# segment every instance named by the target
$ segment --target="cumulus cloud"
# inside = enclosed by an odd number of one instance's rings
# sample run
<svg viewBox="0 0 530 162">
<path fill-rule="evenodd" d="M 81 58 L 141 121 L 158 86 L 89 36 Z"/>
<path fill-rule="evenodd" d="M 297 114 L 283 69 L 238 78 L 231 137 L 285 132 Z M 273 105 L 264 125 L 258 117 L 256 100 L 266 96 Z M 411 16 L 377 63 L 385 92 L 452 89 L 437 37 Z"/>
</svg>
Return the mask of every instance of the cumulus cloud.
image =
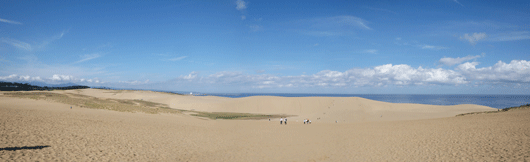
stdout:
<svg viewBox="0 0 530 162">
<path fill-rule="evenodd" d="M 465 77 L 454 71 L 440 68 L 436 69 L 426 69 L 421 67 L 415 68 L 405 64 L 397 65 L 387 64 L 385 65 L 377 66 L 372 69 L 353 69 L 346 71 L 347 77 L 353 79 L 353 84 L 362 86 L 367 85 L 377 86 L 378 85 L 413 85 L 436 84 L 463 84 L 467 83 Z"/>
<path fill-rule="evenodd" d="M 22 23 L 16 21 L 8 20 L 0 18 L 0 22 L 3 22 L 11 24 L 22 25 Z"/>
<path fill-rule="evenodd" d="M 99 79 L 95 78 L 91 79 L 79 78 L 69 75 L 55 74 L 48 78 L 42 78 L 39 76 L 35 76 L 23 75 L 11 74 L 13 75 L 5 76 L 0 76 L 0 81 L 15 82 L 34 82 L 32 81 L 43 82 L 52 84 L 65 83 L 76 83 L 80 84 L 87 83 L 102 83 Z"/>
<path fill-rule="evenodd" d="M 447 57 L 441 58 L 439 61 L 439 63 L 444 65 L 451 66 L 462 63 L 463 62 L 471 60 L 482 57 L 482 56 L 479 55 L 473 56 L 470 55 L 465 57 L 460 58 L 460 57 L 455 58 Z"/>
<path fill-rule="evenodd" d="M 10 45 L 20 49 L 28 51 L 32 51 L 33 47 L 29 44 L 18 40 L 6 38 L 0 38 L 0 42 L 2 42 Z"/>
<path fill-rule="evenodd" d="M 478 62 L 466 62 L 459 65 L 453 70 L 441 68 L 431 68 L 415 67 L 405 64 L 396 65 L 388 64 L 377 66 L 370 68 L 355 68 L 344 71 L 325 70 L 309 75 L 298 75 L 282 76 L 270 74 L 249 74 L 241 72 L 227 71 L 223 71 L 203 76 L 194 71 L 186 75 L 180 76 L 170 81 L 161 83 L 150 83 L 149 80 L 143 81 L 124 81 L 106 84 L 124 88 L 134 86 L 142 85 L 143 88 L 150 85 L 157 84 L 166 87 L 170 84 L 185 87 L 221 87 L 225 86 L 242 89 L 251 88 L 307 88 L 313 87 L 328 88 L 338 87 L 342 88 L 355 87 L 404 86 L 457 85 L 465 85 L 510 83 L 524 84 L 530 83 L 530 61 L 522 60 L 513 60 L 509 63 L 499 61 L 493 66 L 477 68 Z M 69 75 L 54 74 L 53 76 L 44 78 L 13 74 L 8 76 L 0 76 L 0 80 L 7 81 L 40 81 L 50 83 L 73 83 L 89 85 L 102 85 L 98 78 L 90 79 L 80 78 Z M 463 58 L 457 58 L 452 61 L 446 63 L 450 64 L 471 58 L 477 58 L 481 56 L 467 56 Z"/>
<path fill-rule="evenodd" d="M 495 65 L 489 67 L 477 68 L 475 67 L 480 63 L 476 62 L 467 62 L 458 66 L 456 69 L 460 71 L 468 77 L 468 78 L 479 81 L 496 82 L 523 82 L 530 83 L 530 61 L 522 60 L 513 60 L 509 63 L 505 63 L 499 60 Z"/>
<path fill-rule="evenodd" d="M 70 75 L 60 75 L 56 74 L 54 75 L 50 78 L 50 79 L 54 81 L 69 81 L 74 79 L 74 77 Z"/>
<path fill-rule="evenodd" d="M 236 9 L 241 11 L 242 10 L 246 9 L 247 7 L 247 3 L 245 1 L 241 0 L 237 0 L 236 3 Z"/>
<path fill-rule="evenodd" d="M 196 73 L 191 73 L 187 76 L 182 76 L 176 79 L 177 82 L 181 81 L 190 80 L 196 81 L 197 84 L 220 85 L 226 85 L 247 86 L 255 88 L 270 88 L 293 87 L 340 87 L 363 86 L 377 86 L 396 85 L 400 86 L 411 85 L 446 84 L 458 85 L 459 84 L 466 84 L 467 82 L 464 76 L 452 70 L 440 69 L 425 69 L 421 67 L 415 68 L 408 65 L 397 65 L 387 64 L 372 68 L 362 69 L 352 69 L 342 72 L 338 71 L 324 70 L 312 75 L 286 76 L 278 76 L 267 74 L 252 75 L 239 72 L 232 72 L 226 71 L 220 72 L 203 77 L 196 76 Z"/>
<path fill-rule="evenodd" d="M 196 78 L 198 73 L 194 71 L 192 72 L 186 76 L 182 76 L 183 79 L 191 80 Z"/>
<path fill-rule="evenodd" d="M 199 76 L 193 72 L 186 76 L 182 76 L 176 79 L 178 81 L 191 81 L 196 84 L 203 85 L 231 86 L 259 88 L 306 87 L 354 87 L 367 86 L 371 87 L 386 86 L 402 86 L 425 85 L 460 85 L 481 82 L 479 83 L 512 82 L 526 83 L 530 82 L 530 62 L 523 60 L 515 60 L 508 64 L 500 61 L 492 67 L 476 68 L 477 62 L 467 62 L 452 70 L 441 68 L 432 68 L 414 67 L 404 64 L 397 65 L 389 64 L 382 65 L 371 68 L 356 68 L 345 71 L 340 71 L 324 70 L 311 75 L 279 76 L 268 74 L 249 74 L 238 72 L 223 71 L 206 76 Z M 479 56 L 469 56 L 473 58 Z"/>
<path fill-rule="evenodd" d="M 50 80 L 57 83 L 57 82 L 60 83 L 70 82 L 73 83 L 101 83 L 101 81 L 99 79 L 95 78 L 92 79 L 78 78 L 71 75 L 65 75 L 55 74 L 48 80 Z"/>
<path fill-rule="evenodd" d="M 487 37 L 486 33 L 474 33 L 471 35 L 470 36 L 467 32 L 466 34 L 463 35 L 465 36 L 461 36 L 460 39 L 464 39 L 468 41 L 473 45 L 474 45 L 479 41 Z"/>
<path fill-rule="evenodd" d="M 0 76 L 0 80 L 5 81 L 15 82 L 18 81 L 43 81 L 43 79 L 41 79 L 41 78 L 37 76 L 38 77 L 32 77 L 28 75 L 20 76 L 16 74 L 11 74 L 13 75 L 5 76 Z"/>
</svg>

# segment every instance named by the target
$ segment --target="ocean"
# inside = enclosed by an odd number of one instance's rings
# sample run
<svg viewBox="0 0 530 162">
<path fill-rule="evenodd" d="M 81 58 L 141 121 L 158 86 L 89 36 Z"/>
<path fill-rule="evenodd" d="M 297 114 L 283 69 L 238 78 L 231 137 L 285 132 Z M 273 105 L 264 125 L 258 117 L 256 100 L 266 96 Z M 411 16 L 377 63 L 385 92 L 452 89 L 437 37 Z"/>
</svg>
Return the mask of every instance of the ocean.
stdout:
<svg viewBox="0 0 530 162">
<path fill-rule="evenodd" d="M 529 104 L 530 102 L 530 95 L 485 95 L 463 94 L 453 94 L 455 95 L 447 94 L 300 94 L 278 93 L 240 93 L 236 94 L 232 93 L 225 94 L 201 94 L 197 96 L 207 95 L 224 97 L 237 98 L 253 96 L 269 96 L 292 97 L 360 97 L 380 101 L 395 103 L 415 103 L 419 104 L 442 105 L 476 104 L 500 109 L 505 108 Z"/>
</svg>

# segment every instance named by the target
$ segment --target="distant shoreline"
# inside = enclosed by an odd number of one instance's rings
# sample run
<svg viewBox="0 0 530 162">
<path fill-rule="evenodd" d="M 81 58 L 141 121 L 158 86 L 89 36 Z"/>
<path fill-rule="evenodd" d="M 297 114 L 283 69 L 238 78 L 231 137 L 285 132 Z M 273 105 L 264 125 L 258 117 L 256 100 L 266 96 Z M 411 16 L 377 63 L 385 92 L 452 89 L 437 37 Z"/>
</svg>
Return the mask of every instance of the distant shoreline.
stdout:
<svg viewBox="0 0 530 162">
<path fill-rule="evenodd" d="M 0 91 L 12 91 L 51 90 L 85 89 L 88 88 L 93 89 L 116 90 L 144 91 L 148 91 L 182 95 L 205 96 L 212 96 L 232 98 L 240 98 L 256 96 L 296 97 L 359 97 L 379 101 L 394 103 L 409 103 L 435 105 L 449 105 L 472 104 L 481 105 L 490 107 L 500 109 L 523 105 L 530 103 L 530 95 L 491 94 L 329 94 L 307 93 L 208 93 L 181 91 L 170 91 L 146 89 L 126 89 L 106 87 L 91 87 L 79 85 L 73 85 L 60 87 L 52 85 L 48 86 L 37 86 L 26 83 L 6 82 L 1 82 Z"/>
</svg>

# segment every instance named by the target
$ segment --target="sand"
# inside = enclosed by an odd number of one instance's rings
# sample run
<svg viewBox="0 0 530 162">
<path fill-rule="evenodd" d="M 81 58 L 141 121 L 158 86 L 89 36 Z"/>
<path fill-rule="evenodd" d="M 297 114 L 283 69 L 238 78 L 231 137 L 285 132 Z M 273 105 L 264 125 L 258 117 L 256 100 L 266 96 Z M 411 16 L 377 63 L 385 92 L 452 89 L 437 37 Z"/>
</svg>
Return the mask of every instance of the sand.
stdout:
<svg viewBox="0 0 530 162">
<path fill-rule="evenodd" d="M 200 96 L 178 95 L 166 93 L 145 91 L 120 91 L 93 89 L 86 89 L 82 90 L 53 91 L 57 93 L 72 93 L 86 95 L 101 98 L 126 99 L 132 99 L 150 101 L 165 104 L 172 108 L 186 110 L 190 110 L 212 112 L 232 112 L 266 114 L 279 114 L 294 115 L 294 117 L 290 117 L 291 121 L 303 121 L 303 119 L 310 119 L 314 122 L 327 123 L 335 123 L 335 121 L 346 123 L 376 121 L 387 121 L 410 120 L 426 119 L 450 117 L 463 113 L 498 110 L 487 106 L 473 105 L 439 106 L 419 104 L 391 103 L 377 101 L 356 97 L 287 97 L 259 96 L 240 98 L 230 98 L 211 96 Z"/>
<path fill-rule="evenodd" d="M 288 125 L 279 125 L 279 120 L 208 120 L 182 114 L 151 114 L 120 112 L 105 110 L 88 109 L 49 101 L 6 97 L 0 94 L 0 161 L 174 161 L 526 161 L 530 160 L 530 109 L 525 109 L 496 113 L 478 114 L 455 117 L 453 114 L 478 111 L 493 110 L 491 108 L 474 105 L 442 106 L 411 104 L 393 104 L 358 98 L 295 98 L 255 97 L 239 99 L 231 99 L 216 97 L 183 96 L 143 91 L 136 91 L 113 93 L 101 90 L 84 90 L 80 91 L 54 91 L 54 93 L 80 93 L 104 98 L 139 99 L 168 103 L 174 108 L 182 108 L 206 111 L 231 110 L 235 112 L 245 112 L 242 107 L 260 108 L 248 112 L 271 113 L 282 113 L 300 116 L 289 118 Z M 313 119 L 320 115 L 321 111 L 327 109 L 327 116 L 321 116 L 321 120 L 313 120 L 313 124 L 306 125 L 295 119 L 309 116 Z M 344 122 L 335 123 L 332 118 L 341 118 Z M 299 103 L 303 106 L 282 105 Z M 377 115 L 385 111 L 383 118 Z M 360 119 L 348 119 L 349 115 Z M 277 109 L 281 106 L 289 110 Z"/>
</svg>

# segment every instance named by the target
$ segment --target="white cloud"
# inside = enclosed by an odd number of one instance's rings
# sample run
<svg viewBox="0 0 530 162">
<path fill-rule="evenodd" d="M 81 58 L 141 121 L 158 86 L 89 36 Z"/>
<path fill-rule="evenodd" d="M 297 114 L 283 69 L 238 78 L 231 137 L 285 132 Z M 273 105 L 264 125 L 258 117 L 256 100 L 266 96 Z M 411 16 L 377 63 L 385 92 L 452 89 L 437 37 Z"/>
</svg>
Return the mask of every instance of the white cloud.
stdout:
<svg viewBox="0 0 530 162">
<path fill-rule="evenodd" d="M 192 80 L 194 84 L 203 85 L 217 85 L 263 88 L 298 87 L 340 87 L 363 86 L 378 86 L 395 85 L 399 86 L 412 85 L 444 84 L 455 85 L 467 83 L 466 78 L 456 71 L 443 69 L 425 69 L 421 67 L 417 68 L 413 68 L 408 65 L 396 65 L 388 64 L 372 68 L 362 69 L 351 69 L 344 72 L 324 70 L 312 75 L 286 76 L 278 76 L 267 74 L 263 74 L 253 75 L 240 72 L 233 72 L 225 71 L 216 73 L 205 77 L 201 77 L 192 72 L 187 76 L 181 76 L 173 81 L 183 83 L 183 81 L 188 81 Z"/>
<path fill-rule="evenodd" d="M 460 71 L 468 77 L 468 78 L 479 81 L 496 82 L 526 82 L 526 83 L 530 82 L 530 61 L 522 60 L 512 60 L 509 64 L 499 61 L 494 65 L 489 67 L 477 68 L 475 67 L 480 63 L 476 62 L 467 62 L 458 66 L 456 69 Z"/>
<path fill-rule="evenodd" d="M 254 32 L 261 30 L 263 28 L 259 25 L 249 25 L 250 30 Z"/>
<path fill-rule="evenodd" d="M 364 50 L 363 53 L 377 54 L 378 50 L 374 49 L 366 49 L 368 50 Z"/>
<path fill-rule="evenodd" d="M 454 2 L 462 6 L 465 6 L 458 1 L 458 0 L 453 0 Z"/>
<path fill-rule="evenodd" d="M 425 69 L 421 67 L 415 68 L 405 64 L 397 65 L 387 64 L 385 65 L 378 66 L 371 69 L 354 69 L 347 71 L 350 78 L 356 78 L 354 85 L 373 85 L 371 86 L 380 85 L 386 85 L 390 84 L 397 85 L 428 84 L 462 84 L 467 83 L 464 76 L 462 76 L 457 72 L 440 68 L 436 69 Z"/>
<path fill-rule="evenodd" d="M 425 45 L 421 47 L 423 48 L 421 49 L 433 49 L 436 47 L 434 46 L 429 45 Z"/>
<path fill-rule="evenodd" d="M 242 10 L 246 9 L 247 7 L 247 3 L 242 0 L 237 0 L 236 3 L 236 9 L 241 11 Z"/>
<path fill-rule="evenodd" d="M 491 36 L 489 40 L 494 41 L 513 41 L 530 39 L 530 32 L 528 31 L 515 31 L 513 32 L 496 34 Z"/>
<path fill-rule="evenodd" d="M 468 55 L 470 56 L 463 57 L 461 58 L 459 57 L 455 58 L 445 57 L 440 59 L 439 62 L 440 63 L 444 65 L 451 66 L 462 63 L 463 62 L 482 57 L 480 55 L 472 56 Z M 484 56 L 484 53 L 483 54 Z"/>
<path fill-rule="evenodd" d="M 71 75 L 66 75 L 54 74 L 49 80 L 53 81 L 55 83 L 81 83 L 79 84 L 88 83 L 104 83 L 99 80 L 100 79 L 94 78 L 92 79 L 78 78 Z"/>
<path fill-rule="evenodd" d="M 401 64 L 397 65 L 389 64 L 382 65 L 371 68 L 354 68 L 349 70 L 343 71 L 324 70 L 310 75 L 301 75 L 281 76 L 269 74 L 247 74 L 242 72 L 226 71 L 218 72 L 210 75 L 200 76 L 196 71 L 192 72 L 187 75 L 180 76 L 168 82 L 156 83 L 150 83 L 149 80 L 143 81 L 123 81 L 103 84 L 96 78 L 91 79 L 79 78 L 71 75 L 55 74 L 50 77 L 45 78 L 37 77 L 32 77 L 28 75 L 18 75 L 0 76 L 0 80 L 9 81 L 32 81 L 36 80 L 48 83 L 75 83 L 85 85 L 112 85 L 117 87 L 138 86 L 147 87 L 157 84 L 166 87 L 170 85 L 189 88 L 190 87 L 228 87 L 246 90 L 249 88 L 306 88 L 310 87 L 323 88 L 338 87 L 342 88 L 353 87 L 417 86 L 442 85 L 469 85 L 473 86 L 479 84 L 526 83 L 530 83 L 530 61 L 522 60 L 513 60 L 509 63 L 505 63 L 501 61 L 492 66 L 479 68 L 475 67 L 480 63 L 474 62 L 467 62 L 459 65 L 453 70 L 441 68 L 431 68 L 415 67 L 405 64 Z M 455 64 L 464 60 L 481 57 L 482 56 L 467 56 L 463 58 L 448 59 L 447 64 Z"/>
<path fill-rule="evenodd" d="M 478 41 L 483 39 L 487 37 L 486 33 L 474 33 L 471 35 L 470 36 L 467 32 L 466 34 L 463 35 L 465 36 L 461 36 L 460 39 L 464 39 L 468 41 L 473 45 L 475 45 Z"/>
<path fill-rule="evenodd" d="M 34 82 L 34 81 L 47 83 L 50 84 L 71 83 L 76 83 L 80 84 L 87 83 L 102 83 L 99 79 L 95 78 L 92 79 L 78 78 L 71 75 L 67 75 L 55 74 L 52 76 L 48 78 L 44 78 L 44 79 L 39 76 L 34 77 L 27 75 L 23 75 L 11 74 L 13 75 L 5 76 L 0 76 L 0 80 L 2 81 L 13 82 Z"/>
<path fill-rule="evenodd" d="M 87 54 L 80 56 L 81 58 L 82 59 L 74 63 L 79 63 L 87 61 L 101 57 L 102 56 L 98 53 L 95 53 L 91 54 Z"/>
<path fill-rule="evenodd" d="M 446 47 L 440 46 L 426 45 L 421 46 L 422 49 L 433 49 L 437 50 L 442 49 L 446 49 Z"/>
<path fill-rule="evenodd" d="M 4 71 L 0 72 L 0 75 L 5 75 L 6 71 L 15 74 L 23 74 L 33 76 L 51 76 L 55 74 L 74 74 L 77 76 L 91 76 L 108 74 L 104 69 L 109 65 L 91 65 L 90 67 L 74 66 L 77 64 L 57 64 L 51 65 L 42 63 L 37 60 L 33 60 L 33 58 L 28 58 L 28 62 L 20 67 L 7 67 Z"/>
<path fill-rule="evenodd" d="M 6 38 L 0 38 L 0 41 L 7 44 L 14 46 L 14 47 L 28 51 L 32 51 L 33 48 L 32 48 L 30 44 L 20 41 L 12 39 Z"/>
<path fill-rule="evenodd" d="M 68 31 L 64 31 L 44 41 L 39 45 L 36 45 L 33 47 L 29 44 L 28 43 L 13 39 L 7 38 L 0 38 L 0 42 L 2 42 L 13 46 L 20 49 L 28 51 L 32 51 L 35 49 L 41 49 L 48 45 L 50 43 L 54 41 L 62 38 Z"/>
<path fill-rule="evenodd" d="M 69 81 L 74 79 L 74 77 L 70 75 L 62 75 L 54 74 L 50 79 L 54 81 Z"/>
<path fill-rule="evenodd" d="M 242 15 L 241 18 L 243 20 L 247 19 L 246 18 L 246 16 Z"/>
<path fill-rule="evenodd" d="M 346 16 L 339 16 L 309 19 L 301 20 L 292 25 L 297 29 L 293 29 L 303 34 L 317 36 L 341 36 L 354 34 L 358 30 L 372 30 L 368 25 L 367 26 L 368 22 L 358 17 L 345 15 Z"/>
<path fill-rule="evenodd" d="M 360 18 L 353 16 L 334 16 L 336 17 L 331 17 L 318 19 L 314 19 L 318 22 L 327 23 L 329 24 L 322 24 L 325 25 L 332 25 L 336 27 L 356 27 L 358 28 L 371 30 L 372 29 L 365 24 L 368 23 L 364 20 Z"/>
<path fill-rule="evenodd" d="M 16 74 L 11 74 L 13 75 L 5 76 L 0 76 L 0 80 L 7 81 L 15 82 L 18 81 L 43 81 L 40 77 L 36 76 L 38 77 L 30 77 L 29 75 L 21 76 L 20 76 Z"/>
<path fill-rule="evenodd" d="M 180 56 L 182 57 L 177 57 L 168 59 L 166 60 L 173 61 L 179 61 L 184 59 L 188 56 Z"/>
<path fill-rule="evenodd" d="M 186 76 L 182 76 L 183 79 L 191 80 L 195 78 L 196 78 L 198 73 L 194 71 L 192 72 Z"/>
<path fill-rule="evenodd" d="M 6 23 L 13 24 L 22 25 L 22 23 L 16 21 L 8 20 L 0 18 L 0 22 L 5 22 Z"/>
<path fill-rule="evenodd" d="M 45 47 L 52 42 L 56 40 L 58 40 L 62 38 L 66 33 L 68 33 L 69 30 L 65 30 L 60 33 L 44 41 L 43 42 L 40 46 L 37 47 L 39 48 L 43 48 Z"/>
<path fill-rule="evenodd" d="M 144 85 L 149 83 L 149 80 L 148 79 L 144 81 L 133 80 L 135 81 L 120 81 L 117 83 L 124 83 L 128 85 Z"/>
<path fill-rule="evenodd" d="M 267 74 L 263 74 L 253 75 L 240 72 L 220 72 L 204 77 L 197 76 L 193 73 L 187 76 L 192 76 L 194 82 L 201 85 L 221 85 L 260 88 L 302 87 L 344 87 L 367 86 L 375 87 L 392 85 L 397 86 L 424 85 L 458 85 L 467 84 L 474 82 L 488 83 L 505 81 L 514 82 L 530 82 L 530 62 L 522 60 L 515 60 L 508 64 L 500 62 L 491 67 L 481 68 L 474 68 L 479 63 L 464 63 L 454 70 L 439 68 L 427 68 L 419 67 L 415 68 L 405 64 L 397 65 L 388 64 L 378 66 L 371 68 L 360 69 L 356 68 L 342 72 L 338 71 L 326 70 L 321 71 L 312 75 L 284 76 L 278 76 Z M 180 80 L 187 80 L 181 76 Z"/>
</svg>

